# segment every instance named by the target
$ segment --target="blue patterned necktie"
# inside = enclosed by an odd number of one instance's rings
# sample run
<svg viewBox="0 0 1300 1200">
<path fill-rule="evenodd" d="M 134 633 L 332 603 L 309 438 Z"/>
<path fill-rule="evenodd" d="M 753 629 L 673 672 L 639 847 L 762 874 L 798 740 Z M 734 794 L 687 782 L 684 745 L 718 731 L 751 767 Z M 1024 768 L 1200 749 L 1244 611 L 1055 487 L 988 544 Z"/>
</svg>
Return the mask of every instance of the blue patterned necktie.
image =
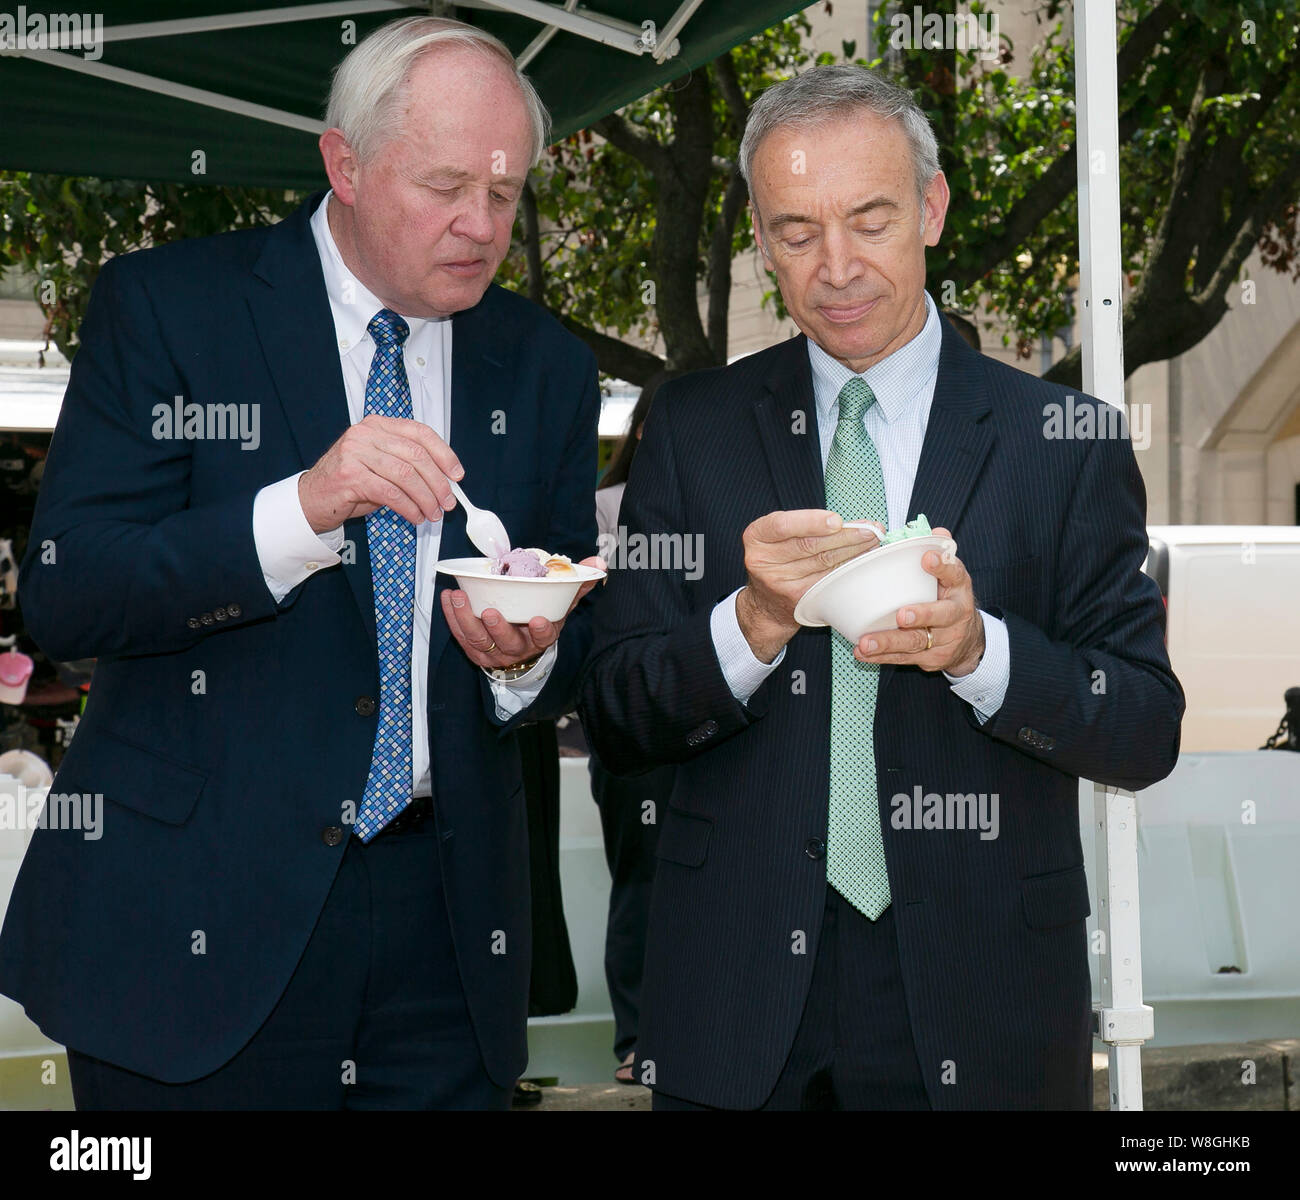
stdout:
<svg viewBox="0 0 1300 1200">
<path fill-rule="evenodd" d="M 370 770 L 353 833 L 367 843 L 412 800 L 412 708 L 411 695 L 412 637 L 416 552 L 416 527 L 387 506 L 366 515 L 366 528 L 374 597 L 380 682 L 378 720 Z M 402 348 L 410 329 L 398 313 L 383 308 L 366 326 L 376 346 L 366 385 L 364 413 L 397 418 L 413 418 L 413 408 Z"/>
<path fill-rule="evenodd" d="M 845 899 L 874 922 L 890 903 L 891 896 L 881 832 L 874 750 L 874 724 L 880 666 L 855 660 L 851 642 L 832 630 L 832 713 L 830 743 L 830 786 L 827 846 L 827 880 Z M 869 386 L 857 376 L 843 385 L 838 397 L 838 420 L 825 471 L 826 507 L 848 520 L 875 520 L 888 527 L 886 491 L 878 452 L 864 425 L 864 413 L 876 400 Z"/>
</svg>

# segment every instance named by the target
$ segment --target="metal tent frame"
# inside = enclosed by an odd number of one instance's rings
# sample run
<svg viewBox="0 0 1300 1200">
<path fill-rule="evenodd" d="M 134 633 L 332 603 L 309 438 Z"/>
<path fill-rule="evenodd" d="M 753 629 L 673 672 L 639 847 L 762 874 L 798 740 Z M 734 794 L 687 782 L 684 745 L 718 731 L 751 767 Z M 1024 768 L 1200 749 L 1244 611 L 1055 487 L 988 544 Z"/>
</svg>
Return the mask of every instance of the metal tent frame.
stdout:
<svg viewBox="0 0 1300 1200">
<path fill-rule="evenodd" d="M 1075 0 L 1074 16 L 1083 391 L 1124 410 L 1123 339 L 1115 0 Z M 1108 1050 L 1110 1109 L 1142 1109 L 1141 1045 L 1154 1034 L 1154 1010 L 1143 1003 L 1138 888 L 1136 795 L 1094 783 L 1094 818 L 1099 909 L 1098 915 L 1100 1003 L 1094 1006 L 1094 1034 Z"/>
<path fill-rule="evenodd" d="M 352 16 L 410 9 L 409 0 L 335 0 L 328 2 L 104 27 L 101 34 L 88 36 L 81 30 L 52 34 L 47 48 L 24 48 L 12 51 L 47 65 L 72 70 L 128 86 L 314 134 L 323 133 L 324 123 L 295 113 L 245 101 L 238 98 L 65 53 L 102 42 L 121 42 Z M 561 30 L 637 56 L 650 54 L 659 65 L 678 55 L 682 47 L 678 36 L 704 0 L 683 0 L 661 32 L 651 19 L 637 25 L 578 5 L 578 0 L 566 0 L 562 6 L 537 0 L 457 0 L 457 8 L 499 11 L 532 20 L 544 27 L 516 59 L 523 70 Z"/>
</svg>

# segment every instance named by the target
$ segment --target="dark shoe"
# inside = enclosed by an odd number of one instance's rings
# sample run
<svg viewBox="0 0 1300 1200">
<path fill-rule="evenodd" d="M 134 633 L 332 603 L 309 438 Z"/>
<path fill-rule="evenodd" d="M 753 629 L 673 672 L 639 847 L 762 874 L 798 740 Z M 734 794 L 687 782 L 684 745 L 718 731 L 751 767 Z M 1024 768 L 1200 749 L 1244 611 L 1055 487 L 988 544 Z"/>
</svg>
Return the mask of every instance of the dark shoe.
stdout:
<svg viewBox="0 0 1300 1200">
<path fill-rule="evenodd" d="M 537 1084 L 524 1080 L 516 1082 L 512 1100 L 511 1108 L 524 1108 L 537 1106 L 541 1103 L 543 1096 L 542 1089 Z"/>
</svg>

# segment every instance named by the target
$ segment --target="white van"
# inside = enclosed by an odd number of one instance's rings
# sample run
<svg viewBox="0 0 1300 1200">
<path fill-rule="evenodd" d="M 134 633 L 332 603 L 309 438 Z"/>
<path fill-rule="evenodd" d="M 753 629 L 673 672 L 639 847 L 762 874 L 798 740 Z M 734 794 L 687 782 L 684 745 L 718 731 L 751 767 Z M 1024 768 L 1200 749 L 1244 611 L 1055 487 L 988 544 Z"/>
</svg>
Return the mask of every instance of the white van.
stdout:
<svg viewBox="0 0 1300 1200">
<path fill-rule="evenodd" d="M 1167 608 L 1167 644 L 1172 666 L 1186 693 L 1187 708 L 1182 727 L 1181 751 L 1256 750 L 1275 732 L 1284 712 L 1284 691 L 1300 685 L 1300 526 L 1153 526 L 1148 529 L 1150 548 L 1145 571 L 1159 583 Z"/>
</svg>

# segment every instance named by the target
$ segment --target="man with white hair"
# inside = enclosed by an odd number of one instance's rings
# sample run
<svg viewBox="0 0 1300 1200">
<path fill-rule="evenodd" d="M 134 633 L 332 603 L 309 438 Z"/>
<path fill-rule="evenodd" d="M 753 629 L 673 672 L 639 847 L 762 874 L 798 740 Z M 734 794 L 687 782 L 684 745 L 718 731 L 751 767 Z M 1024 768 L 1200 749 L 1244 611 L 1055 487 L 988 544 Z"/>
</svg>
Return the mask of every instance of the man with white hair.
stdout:
<svg viewBox="0 0 1300 1200">
<path fill-rule="evenodd" d="M 1141 571 L 1147 550 L 1142 481 L 1128 440 L 1052 440 L 1043 419 L 1066 391 L 978 355 L 940 317 L 925 289 L 925 248 L 939 243 L 949 196 L 932 130 L 912 97 L 881 74 L 843 64 L 816 68 L 771 88 L 754 104 L 740 148 L 758 246 L 802 335 L 724 367 L 671 381 L 656 396 L 620 512 L 630 538 L 689 530 L 708 548 L 699 578 L 668 570 L 615 573 L 596 613 L 594 655 L 583 686 L 583 722 L 604 765 L 620 775 L 678 763 L 672 800 L 661 817 L 644 975 L 638 1077 L 656 1087 L 655 1108 L 1085 1109 L 1091 1106 L 1087 891 L 1078 826 L 1078 778 L 1137 788 L 1166 776 L 1176 762 L 1183 698 L 1163 645 L 1159 590 Z M 851 642 L 795 609 L 815 581 L 878 544 L 865 521 L 894 530 L 922 514 L 956 539 L 956 555 L 923 554 L 936 599 L 883 614 L 898 625 Z M 875 580 L 863 564 L 859 604 L 870 613 Z"/>
<path fill-rule="evenodd" d="M 436 561 L 474 554 L 449 479 L 501 516 L 514 542 L 583 560 L 593 548 L 597 380 L 592 353 L 533 304 L 491 283 L 506 252 L 524 179 L 546 144 L 547 113 L 501 42 L 456 21 L 413 17 L 376 30 L 338 67 L 320 147 L 330 187 L 276 227 L 169 245 L 106 263 L 92 296 L 41 492 L 20 589 L 25 620 L 51 657 L 99 659 L 86 713 L 52 790 L 104 796 L 102 838 L 50 827 L 34 833 L 0 938 L 0 984 L 68 1053 L 77 1108 L 506 1108 L 524 1062 L 530 951 L 527 827 L 515 725 L 566 712 L 590 637 L 584 586 L 564 620 L 511 624 L 490 608 L 476 618 L 452 579 L 436 586 Z M 204 415 L 221 405 L 223 430 L 257 428 L 257 440 L 215 435 Z"/>
</svg>

